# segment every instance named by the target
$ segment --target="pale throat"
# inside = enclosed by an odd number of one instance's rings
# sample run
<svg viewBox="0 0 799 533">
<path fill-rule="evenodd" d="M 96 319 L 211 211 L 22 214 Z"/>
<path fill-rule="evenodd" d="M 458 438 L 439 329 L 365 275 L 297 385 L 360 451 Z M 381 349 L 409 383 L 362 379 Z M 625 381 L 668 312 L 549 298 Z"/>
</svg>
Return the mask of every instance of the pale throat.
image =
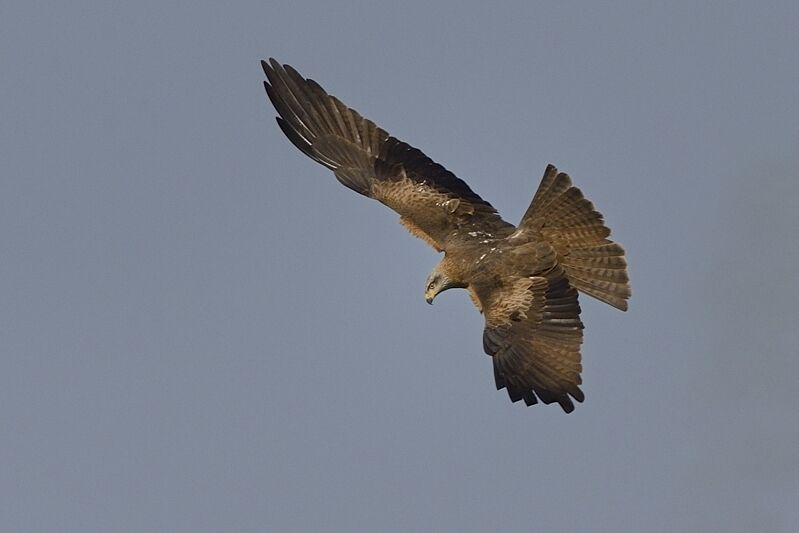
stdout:
<svg viewBox="0 0 799 533">
<path fill-rule="evenodd" d="M 453 263 L 445 256 L 442 260 L 433 270 L 428 277 L 426 284 L 425 297 L 428 303 L 432 303 L 432 300 L 440 293 L 453 288 L 467 288 L 469 284 L 462 280 L 462 277 L 456 268 L 453 268 Z"/>
<path fill-rule="evenodd" d="M 430 273 L 427 283 L 429 284 L 433 283 L 436 294 L 452 288 L 468 288 L 468 283 L 462 280 L 459 272 L 453 271 L 454 269 L 441 268 L 442 264 Z"/>
</svg>

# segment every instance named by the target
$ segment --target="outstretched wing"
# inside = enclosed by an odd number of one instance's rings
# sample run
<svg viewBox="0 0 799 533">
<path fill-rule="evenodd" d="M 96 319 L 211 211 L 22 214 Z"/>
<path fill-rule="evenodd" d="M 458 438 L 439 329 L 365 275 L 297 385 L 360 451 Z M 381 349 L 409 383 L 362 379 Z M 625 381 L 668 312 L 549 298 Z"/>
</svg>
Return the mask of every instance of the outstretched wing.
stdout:
<svg viewBox="0 0 799 533">
<path fill-rule="evenodd" d="M 546 272 L 534 277 L 506 280 L 501 288 L 496 288 L 481 298 L 484 305 L 485 323 L 483 341 L 485 352 L 492 357 L 497 389 L 506 388 L 512 401 L 524 400 L 527 405 L 533 405 L 540 400 L 546 404 L 557 402 L 567 414 L 575 409 L 571 398 L 581 402 L 585 399 L 580 386 L 582 329 L 577 291 L 569 285 L 561 267 L 554 266 Z"/>
<path fill-rule="evenodd" d="M 290 66 L 271 60 L 261 63 L 268 80 L 264 83 L 268 96 L 279 114 L 277 121 L 281 129 L 293 144 L 309 157 L 332 170 L 341 183 L 359 193 L 382 202 L 400 214 L 402 223 L 413 233 L 440 251 L 446 250 L 448 245 L 473 239 L 500 238 L 507 236 L 514 230 L 514 226 L 502 220 L 494 208 L 472 191 L 466 183 L 413 147 L 395 138 L 326 92 L 313 80 L 304 78 Z"/>
</svg>

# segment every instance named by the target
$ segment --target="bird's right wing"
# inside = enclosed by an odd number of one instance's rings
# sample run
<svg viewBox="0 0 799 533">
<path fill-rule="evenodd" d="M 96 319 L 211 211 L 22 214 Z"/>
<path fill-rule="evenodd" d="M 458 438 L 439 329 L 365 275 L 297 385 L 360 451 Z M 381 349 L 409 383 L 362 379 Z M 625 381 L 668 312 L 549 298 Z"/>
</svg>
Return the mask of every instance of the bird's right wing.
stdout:
<svg viewBox="0 0 799 533">
<path fill-rule="evenodd" d="M 519 277 L 505 282 L 501 288 L 475 288 L 483 306 L 485 321 L 483 340 L 485 352 L 492 357 L 497 389 L 506 388 L 512 402 L 524 400 L 527 405 L 533 405 L 540 400 L 546 404 L 557 402 L 566 413 L 575 409 L 572 399 L 582 402 L 585 398 L 580 388 L 582 328 L 577 291 L 569 285 L 561 267 L 556 265 L 544 273 L 531 277 Z"/>
<path fill-rule="evenodd" d="M 399 213 L 403 224 L 413 233 L 441 251 L 453 244 L 469 240 L 506 237 L 515 229 L 513 225 L 503 221 L 494 208 L 470 189 L 468 185 L 442 166 L 436 163 L 419 150 L 395 138 L 326 92 L 313 80 L 304 78 L 290 66 L 272 60 L 261 63 L 268 80 L 265 85 L 268 96 L 279 114 L 277 121 L 281 129 L 293 144 L 309 157 L 332 170 L 341 183 L 361 194 L 378 200 Z"/>
</svg>

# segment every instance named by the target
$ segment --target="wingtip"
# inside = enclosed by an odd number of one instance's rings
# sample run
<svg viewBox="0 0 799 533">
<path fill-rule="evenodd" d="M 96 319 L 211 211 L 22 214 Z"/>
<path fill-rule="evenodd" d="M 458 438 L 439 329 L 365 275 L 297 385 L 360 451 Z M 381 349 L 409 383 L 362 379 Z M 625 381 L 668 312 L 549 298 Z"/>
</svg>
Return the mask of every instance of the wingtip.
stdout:
<svg viewBox="0 0 799 533">
<path fill-rule="evenodd" d="M 577 402 L 582 403 L 584 402 L 585 398 L 584 392 L 577 386 L 574 386 L 569 392 L 569 393 Z"/>
<path fill-rule="evenodd" d="M 538 399 L 537 398 L 532 390 L 530 390 L 524 395 L 524 399 L 526 406 L 530 407 L 538 403 Z"/>
<path fill-rule="evenodd" d="M 282 67 L 287 74 L 296 82 L 308 82 L 296 69 L 294 69 L 291 65 L 287 64 L 283 64 Z"/>
<path fill-rule="evenodd" d="M 271 56 L 268 60 L 259 60 L 263 71 L 269 78 L 273 74 L 276 67 L 277 63 Z"/>
<path fill-rule="evenodd" d="M 274 58 L 270 56 L 269 61 L 269 63 L 272 69 L 276 70 L 285 69 L 286 65 L 283 65 Z"/>
<path fill-rule="evenodd" d="M 575 407 L 571 400 L 567 398 L 564 400 L 562 400 L 558 402 L 561 407 L 566 414 L 570 414 L 574 411 Z"/>
</svg>

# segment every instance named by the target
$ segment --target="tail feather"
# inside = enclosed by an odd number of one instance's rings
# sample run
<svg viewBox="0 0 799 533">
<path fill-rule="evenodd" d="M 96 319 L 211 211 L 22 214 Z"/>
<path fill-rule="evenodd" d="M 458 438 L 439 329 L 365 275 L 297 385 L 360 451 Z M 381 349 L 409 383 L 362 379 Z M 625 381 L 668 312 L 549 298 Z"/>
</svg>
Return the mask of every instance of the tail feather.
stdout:
<svg viewBox="0 0 799 533">
<path fill-rule="evenodd" d="M 563 267 L 571 285 L 580 291 L 621 310 L 627 310 L 627 300 L 631 294 L 626 267 L 625 253 L 622 246 L 609 240 L 610 230 L 605 224 L 603 217 L 577 187 L 573 186 L 570 177 L 564 173 L 559 173 L 554 166 L 548 165 L 539 188 L 519 226 L 521 230 L 539 232 L 556 250 L 559 262 Z"/>
</svg>

